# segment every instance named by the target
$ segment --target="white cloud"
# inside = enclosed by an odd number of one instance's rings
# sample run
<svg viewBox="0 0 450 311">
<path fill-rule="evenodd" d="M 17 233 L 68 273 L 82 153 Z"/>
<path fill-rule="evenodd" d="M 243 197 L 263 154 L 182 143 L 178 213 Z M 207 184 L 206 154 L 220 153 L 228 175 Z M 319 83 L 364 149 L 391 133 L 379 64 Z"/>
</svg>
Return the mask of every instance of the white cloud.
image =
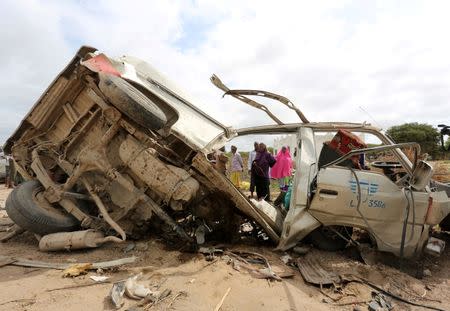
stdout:
<svg viewBox="0 0 450 311">
<path fill-rule="evenodd" d="M 210 84 L 209 76 L 216 72 L 231 88 L 246 88 L 265 89 L 287 96 L 300 107 L 312 121 L 372 121 L 359 107 L 363 107 L 384 127 L 405 122 L 415 121 L 435 124 L 448 122 L 450 89 L 450 44 L 445 36 L 450 24 L 447 14 L 450 4 L 444 1 L 284 1 L 276 4 L 272 1 L 225 1 L 200 0 L 191 2 L 181 1 L 79 1 L 4 1 L 0 3 L 2 29 L 8 30 L 0 33 L 1 43 L 0 84 L 3 91 L 0 95 L 2 115 L 10 115 L 0 128 L 0 140 L 6 138 L 52 79 L 70 58 L 79 44 L 89 44 L 114 55 L 129 54 L 148 60 L 200 100 L 200 107 L 222 122 L 236 126 L 247 126 L 272 122 L 264 114 L 230 98 L 221 99 L 221 92 Z M 277 103 L 269 103 L 270 107 L 285 121 L 297 121 L 296 115 Z"/>
</svg>

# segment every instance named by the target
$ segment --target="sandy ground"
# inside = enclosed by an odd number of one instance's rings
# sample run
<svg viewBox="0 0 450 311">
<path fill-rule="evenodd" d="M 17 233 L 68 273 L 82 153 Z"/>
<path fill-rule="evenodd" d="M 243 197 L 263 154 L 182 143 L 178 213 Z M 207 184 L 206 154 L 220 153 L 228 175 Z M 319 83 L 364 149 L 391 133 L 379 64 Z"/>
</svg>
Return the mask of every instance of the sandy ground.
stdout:
<svg viewBox="0 0 450 311">
<path fill-rule="evenodd" d="M 209 263 L 202 254 L 184 253 L 170 249 L 161 241 L 156 238 L 138 242 L 133 250 L 125 253 L 126 245 L 110 244 L 95 250 L 51 253 L 39 252 L 36 240 L 33 235 L 26 233 L 0 245 L 0 255 L 52 262 L 67 263 L 102 261 L 132 256 L 138 256 L 136 263 L 122 267 L 113 271 L 104 271 L 103 275 L 109 276 L 111 281 L 124 279 L 139 272 L 143 272 L 142 283 L 149 286 L 158 285 L 160 290 L 170 289 L 173 295 L 148 310 L 213 310 L 229 287 L 231 289 L 220 310 L 353 310 L 356 305 L 350 302 L 370 300 L 371 290 L 367 285 L 352 282 L 335 292 L 332 288 L 323 288 L 323 294 L 319 288 L 305 283 L 298 271 L 284 265 L 280 259 L 281 253 L 273 252 L 270 247 L 233 246 L 232 250 L 242 249 L 259 252 L 267 257 L 275 269 L 294 271 L 294 277 L 280 282 L 256 278 L 242 270 L 237 272 L 222 256 Z M 108 297 L 112 284 L 108 283 L 69 289 L 63 287 L 94 283 L 88 276 L 100 274 L 94 271 L 86 275 L 73 278 L 63 278 L 60 270 L 28 268 L 12 266 L 2 266 L 0 270 L 0 310 L 63 310 L 67 311 L 82 310 L 114 310 Z M 440 258 L 426 258 L 424 262 L 425 268 L 431 270 L 431 275 L 420 280 L 413 277 L 417 267 L 411 263 L 400 263 L 395 258 L 389 266 L 380 263 L 369 267 L 358 261 L 353 250 L 349 249 L 342 252 L 330 253 L 312 249 L 306 256 L 319 262 L 326 269 L 340 274 L 351 273 L 364 277 L 384 288 L 416 302 L 435 306 L 450 311 L 450 252 L 449 248 Z M 395 306 L 394 310 L 423 310 L 391 299 Z M 10 190 L 0 186 L 0 206 L 4 206 L 4 201 Z M 119 310 L 126 310 L 137 303 L 133 300 L 125 299 L 125 305 Z M 367 310 L 367 304 L 361 302 L 359 310 Z M 177 293 L 182 291 L 186 293 L 173 300 Z M 335 302 L 329 297 L 336 298 L 343 297 Z M 450 238 L 443 236 L 449 244 Z M 0 210 L 0 218 L 5 213 Z M 346 304 L 338 307 L 337 303 Z"/>
</svg>

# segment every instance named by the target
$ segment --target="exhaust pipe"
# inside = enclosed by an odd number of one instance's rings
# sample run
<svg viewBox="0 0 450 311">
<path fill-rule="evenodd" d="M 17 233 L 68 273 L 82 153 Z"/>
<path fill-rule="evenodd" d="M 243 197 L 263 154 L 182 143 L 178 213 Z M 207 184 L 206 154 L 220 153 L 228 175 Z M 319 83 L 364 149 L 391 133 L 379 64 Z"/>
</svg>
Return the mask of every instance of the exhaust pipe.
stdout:
<svg viewBox="0 0 450 311">
<path fill-rule="evenodd" d="M 66 232 L 62 232 L 50 234 L 44 236 L 40 239 L 39 243 L 39 247 L 40 251 L 50 251 L 69 250 L 76 249 L 95 248 L 107 242 L 123 242 L 120 238 L 112 236 L 105 237 L 102 232 L 92 229 L 82 231 Z"/>
</svg>

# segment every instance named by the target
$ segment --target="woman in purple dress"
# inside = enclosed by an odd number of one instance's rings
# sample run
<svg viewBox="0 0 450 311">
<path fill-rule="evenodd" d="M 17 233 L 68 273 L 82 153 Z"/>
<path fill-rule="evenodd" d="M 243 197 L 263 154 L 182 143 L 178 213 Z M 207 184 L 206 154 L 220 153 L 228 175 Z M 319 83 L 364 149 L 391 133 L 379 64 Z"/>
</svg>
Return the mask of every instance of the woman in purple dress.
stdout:
<svg viewBox="0 0 450 311">
<path fill-rule="evenodd" d="M 270 202 L 270 192 L 269 185 L 270 187 L 269 171 L 269 167 L 272 167 L 276 162 L 273 156 L 267 151 L 267 147 L 264 143 L 260 143 L 257 154 L 253 162 L 252 167 L 252 171 L 254 174 L 257 198 L 259 200 L 263 199 Z"/>
</svg>

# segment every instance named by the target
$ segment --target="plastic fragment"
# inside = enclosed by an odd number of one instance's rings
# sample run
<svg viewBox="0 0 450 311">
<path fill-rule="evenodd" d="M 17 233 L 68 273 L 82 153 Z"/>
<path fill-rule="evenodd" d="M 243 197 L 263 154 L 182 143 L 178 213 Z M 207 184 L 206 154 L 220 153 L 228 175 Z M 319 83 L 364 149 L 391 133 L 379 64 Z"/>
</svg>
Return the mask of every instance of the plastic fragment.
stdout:
<svg viewBox="0 0 450 311">
<path fill-rule="evenodd" d="M 121 281 L 121 282 L 114 283 L 111 289 L 110 293 L 110 297 L 113 304 L 116 309 L 120 308 L 123 304 L 123 296 L 125 292 L 125 281 Z"/>
<path fill-rule="evenodd" d="M 107 276 L 90 276 L 90 280 L 91 279 L 96 282 L 104 282 L 108 279 L 110 278 Z"/>
<path fill-rule="evenodd" d="M 129 298 L 136 299 L 140 299 L 152 294 L 151 290 L 147 287 L 141 284 L 137 283 L 137 280 L 141 277 L 142 273 L 141 273 L 127 279 L 125 282 L 125 293 Z"/>
</svg>

